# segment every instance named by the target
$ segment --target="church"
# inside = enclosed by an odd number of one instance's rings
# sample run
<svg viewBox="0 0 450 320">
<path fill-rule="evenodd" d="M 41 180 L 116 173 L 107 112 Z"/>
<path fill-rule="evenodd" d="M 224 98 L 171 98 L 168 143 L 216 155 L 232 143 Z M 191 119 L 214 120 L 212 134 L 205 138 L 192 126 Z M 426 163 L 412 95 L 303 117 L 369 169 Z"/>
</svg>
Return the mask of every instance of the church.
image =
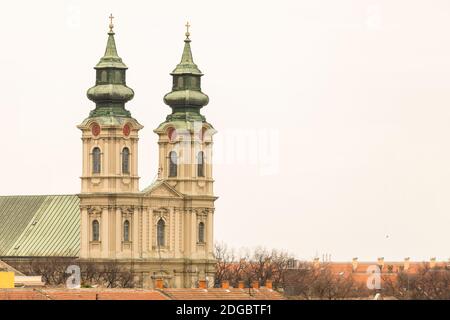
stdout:
<svg viewBox="0 0 450 320">
<path fill-rule="evenodd" d="M 111 16 L 105 53 L 95 67 L 95 85 L 87 91 L 87 96 L 96 106 L 77 127 L 81 132 L 82 156 L 81 192 L 77 195 L 0 196 L 0 259 L 6 261 L 21 261 L 46 257 L 75 258 L 79 261 L 94 262 L 99 265 L 113 262 L 129 269 L 140 278 L 144 287 L 155 288 L 155 281 L 162 278 L 166 286 L 174 288 L 192 287 L 198 280 L 207 280 L 209 286 L 213 285 L 215 262 L 213 251 L 214 203 L 217 198 L 213 193 L 212 160 L 213 135 L 217 132 L 199 111 L 210 102 L 208 96 L 201 91 L 201 81 L 202 73 L 194 62 L 188 23 L 181 61 L 170 74 L 173 80 L 172 90 L 164 96 L 164 101 L 171 109 L 171 113 L 153 131 L 158 137 L 157 149 L 159 161 L 156 181 L 140 190 L 138 164 L 139 132 L 143 127 L 124 105 L 134 97 L 134 91 L 126 85 L 127 67 L 117 52 Z"/>
</svg>

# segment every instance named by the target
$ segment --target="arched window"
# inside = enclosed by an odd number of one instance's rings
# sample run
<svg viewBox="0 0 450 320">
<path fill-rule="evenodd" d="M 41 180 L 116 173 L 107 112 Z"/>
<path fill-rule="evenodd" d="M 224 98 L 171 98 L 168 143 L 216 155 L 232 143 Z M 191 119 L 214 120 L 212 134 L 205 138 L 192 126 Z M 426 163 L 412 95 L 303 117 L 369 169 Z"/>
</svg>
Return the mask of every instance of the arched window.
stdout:
<svg viewBox="0 0 450 320">
<path fill-rule="evenodd" d="M 100 173 L 101 171 L 101 152 L 99 148 L 97 147 L 96 146 L 93 150 L 92 154 L 93 156 L 92 160 L 93 162 L 93 168 L 92 172 L 95 174 L 96 173 Z"/>
<path fill-rule="evenodd" d="M 95 241 L 99 241 L 100 230 L 99 229 L 99 222 L 96 220 L 95 219 L 92 223 L 92 240 Z"/>
<path fill-rule="evenodd" d="M 122 151 L 122 173 L 125 174 L 129 174 L 130 172 L 129 167 L 130 157 L 130 153 L 129 149 L 125 147 Z"/>
<path fill-rule="evenodd" d="M 169 177 L 176 177 L 177 175 L 177 154 L 175 151 L 171 151 L 169 154 Z"/>
<path fill-rule="evenodd" d="M 198 232 L 198 242 L 200 243 L 204 243 L 205 241 L 205 226 L 203 222 L 201 222 L 199 223 Z"/>
<path fill-rule="evenodd" d="M 123 235 L 124 241 L 129 241 L 129 234 L 130 224 L 128 220 L 125 220 L 123 227 Z"/>
<path fill-rule="evenodd" d="M 199 177 L 203 177 L 205 176 L 204 169 L 204 153 L 203 151 L 199 151 L 197 155 L 197 176 Z"/>
<path fill-rule="evenodd" d="M 157 224 L 157 245 L 161 247 L 163 247 L 165 244 L 165 223 L 163 219 L 160 219 Z"/>
</svg>

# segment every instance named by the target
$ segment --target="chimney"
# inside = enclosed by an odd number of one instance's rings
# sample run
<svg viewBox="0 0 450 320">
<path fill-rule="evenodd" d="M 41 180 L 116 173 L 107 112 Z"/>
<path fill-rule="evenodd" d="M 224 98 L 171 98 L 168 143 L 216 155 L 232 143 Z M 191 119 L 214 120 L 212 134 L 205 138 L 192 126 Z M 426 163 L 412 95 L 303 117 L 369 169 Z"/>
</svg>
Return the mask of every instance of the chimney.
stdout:
<svg viewBox="0 0 450 320">
<path fill-rule="evenodd" d="M 204 279 L 198 281 L 199 288 L 204 289 L 208 288 L 206 286 L 206 280 Z"/>
<path fill-rule="evenodd" d="M 266 285 L 265 285 L 267 289 L 273 290 L 271 289 L 273 289 L 273 285 L 271 284 L 273 284 L 272 280 L 266 280 Z"/>
<path fill-rule="evenodd" d="M 357 269 L 358 265 L 358 258 L 356 257 L 352 259 L 352 270 L 354 273 Z"/>
<path fill-rule="evenodd" d="M 384 257 L 380 257 L 376 260 L 378 260 L 378 265 L 380 269 L 383 269 L 384 265 Z"/>
<path fill-rule="evenodd" d="M 436 266 L 436 257 L 432 257 L 431 259 L 430 257 L 430 268 L 435 268 Z"/>
<path fill-rule="evenodd" d="M 320 265 L 320 259 L 316 257 L 317 258 L 314 258 L 313 262 L 313 266 L 314 268 L 318 268 Z"/>
<path fill-rule="evenodd" d="M 403 266 L 404 271 L 408 271 L 408 270 L 410 267 L 410 257 L 406 257 L 404 260 L 404 268 Z"/>
<path fill-rule="evenodd" d="M 253 282 L 252 280 L 252 288 L 255 289 L 259 289 L 259 282 L 258 280 L 254 280 Z"/>
<path fill-rule="evenodd" d="M 244 289 L 245 288 L 244 281 L 240 280 L 239 282 L 238 280 L 238 288 L 240 289 Z"/>
<path fill-rule="evenodd" d="M 163 289 L 163 279 L 161 278 L 157 278 L 156 281 L 155 287 L 158 289 Z"/>
<path fill-rule="evenodd" d="M 227 280 L 223 280 L 221 285 L 222 287 L 222 289 L 229 289 L 229 281 Z"/>
</svg>

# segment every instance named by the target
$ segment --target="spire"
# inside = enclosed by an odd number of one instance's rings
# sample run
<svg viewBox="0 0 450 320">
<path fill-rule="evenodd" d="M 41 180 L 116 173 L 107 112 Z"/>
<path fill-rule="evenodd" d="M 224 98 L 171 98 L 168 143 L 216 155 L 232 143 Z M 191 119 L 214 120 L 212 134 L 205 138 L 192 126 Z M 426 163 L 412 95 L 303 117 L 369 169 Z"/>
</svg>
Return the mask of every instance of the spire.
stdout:
<svg viewBox="0 0 450 320">
<path fill-rule="evenodd" d="M 112 22 L 113 17 L 112 14 L 109 16 L 110 22 L 109 27 L 108 38 L 106 47 L 104 55 L 100 60 L 100 62 L 96 65 L 95 69 L 101 68 L 105 68 L 109 67 L 112 68 L 116 68 L 127 69 L 127 66 L 123 63 L 121 58 L 118 55 L 114 36 L 115 34 L 113 30 L 114 26 Z"/>
<path fill-rule="evenodd" d="M 196 65 L 193 61 L 193 59 L 190 44 L 191 40 L 190 39 L 190 34 L 189 29 L 190 25 L 188 21 L 186 24 L 186 28 L 187 30 L 185 34 L 186 38 L 184 41 L 185 43 L 182 56 L 181 61 L 176 67 L 171 74 L 173 75 L 178 74 L 194 74 L 202 76 L 203 75 Z"/>
<path fill-rule="evenodd" d="M 164 102 L 172 108 L 172 114 L 167 117 L 168 121 L 176 120 L 193 121 L 205 121 L 205 117 L 200 114 L 200 108 L 208 104 L 209 100 L 208 96 L 201 91 L 201 76 L 204 76 L 193 60 L 190 42 L 189 22 L 186 25 L 187 30 L 185 34 L 186 36 L 182 57 L 180 62 L 172 72 L 173 82 L 172 91 L 164 96 Z"/>
<path fill-rule="evenodd" d="M 125 78 L 127 67 L 118 55 L 114 37 L 115 33 L 113 31 L 114 26 L 112 22 L 113 16 L 110 14 L 110 20 L 107 44 L 104 56 L 100 60 L 94 68 L 96 71 L 96 85 L 88 90 L 87 94 L 88 98 L 96 103 L 96 108 L 90 112 L 90 117 L 101 116 L 123 116 L 130 117 L 131 115 L 129 111 L 125 109 L 125 103 L 133 98 L 134 94 L 133 90 L 126 86 Z"/>
<path fill-rule="evenodd" d="M 109 31 L 108 36 L 109 34 L 107 44 L 104 56 L 102 59 L 104 60 L 110 58 L 108 59 L 117 58 L 115 59 L 119 58 L 118 55 L 115 42 L 114 35 L 116 33 L 112 32 L 110 32 Z"/>
</svg>

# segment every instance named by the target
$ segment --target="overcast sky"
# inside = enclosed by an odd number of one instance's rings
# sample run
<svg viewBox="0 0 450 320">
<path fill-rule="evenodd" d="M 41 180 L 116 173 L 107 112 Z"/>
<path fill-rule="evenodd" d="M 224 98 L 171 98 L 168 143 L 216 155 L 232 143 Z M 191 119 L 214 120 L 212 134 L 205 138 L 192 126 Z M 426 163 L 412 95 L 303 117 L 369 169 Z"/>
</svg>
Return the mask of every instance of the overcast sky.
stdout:
<svg viewBox="0 0 450 320">
<path fill-rule="evenodd" d="M 2 1 L 0 11 L 0 98 L 2 146 L 0 194 L 72 194 L 80 191 L 81 157 L 81 132 L 76 128 L 95 106 L 86 97 L 86 92 L 95 82 L 94 66 L 103 54 L 107 39 L 108 15 L 113 12 L 118 52 L 128 66 L 127 84 L 135 90 L 135 98 L 126 106 L 145 128 L 140 132 L 139 157 L 141 189 L 151 183 L 157 171 L 157 138 L 153 131 L 171 110 L 161 99 L 171 88 L 170 73 L 181 58 L 186 20 L 190 21 L 194 60 L 204 74 L 202 88 L 211 100 L 202 112 L 218 131 L 216 138 L 215 192 L 220 198 L 216 201 L 215 239 L 236 247 L 264 246 L 288 250 L 299 258 L 310 259 L 328 252 L 334 260 L 350 260 L 353 256 L 368 261 L 383 256 L 386 260 L 450 258 L 450 4 L 449 0 L 435 1 L 318 0 L 300 1 L 20 1 Z"/>
</svg>

